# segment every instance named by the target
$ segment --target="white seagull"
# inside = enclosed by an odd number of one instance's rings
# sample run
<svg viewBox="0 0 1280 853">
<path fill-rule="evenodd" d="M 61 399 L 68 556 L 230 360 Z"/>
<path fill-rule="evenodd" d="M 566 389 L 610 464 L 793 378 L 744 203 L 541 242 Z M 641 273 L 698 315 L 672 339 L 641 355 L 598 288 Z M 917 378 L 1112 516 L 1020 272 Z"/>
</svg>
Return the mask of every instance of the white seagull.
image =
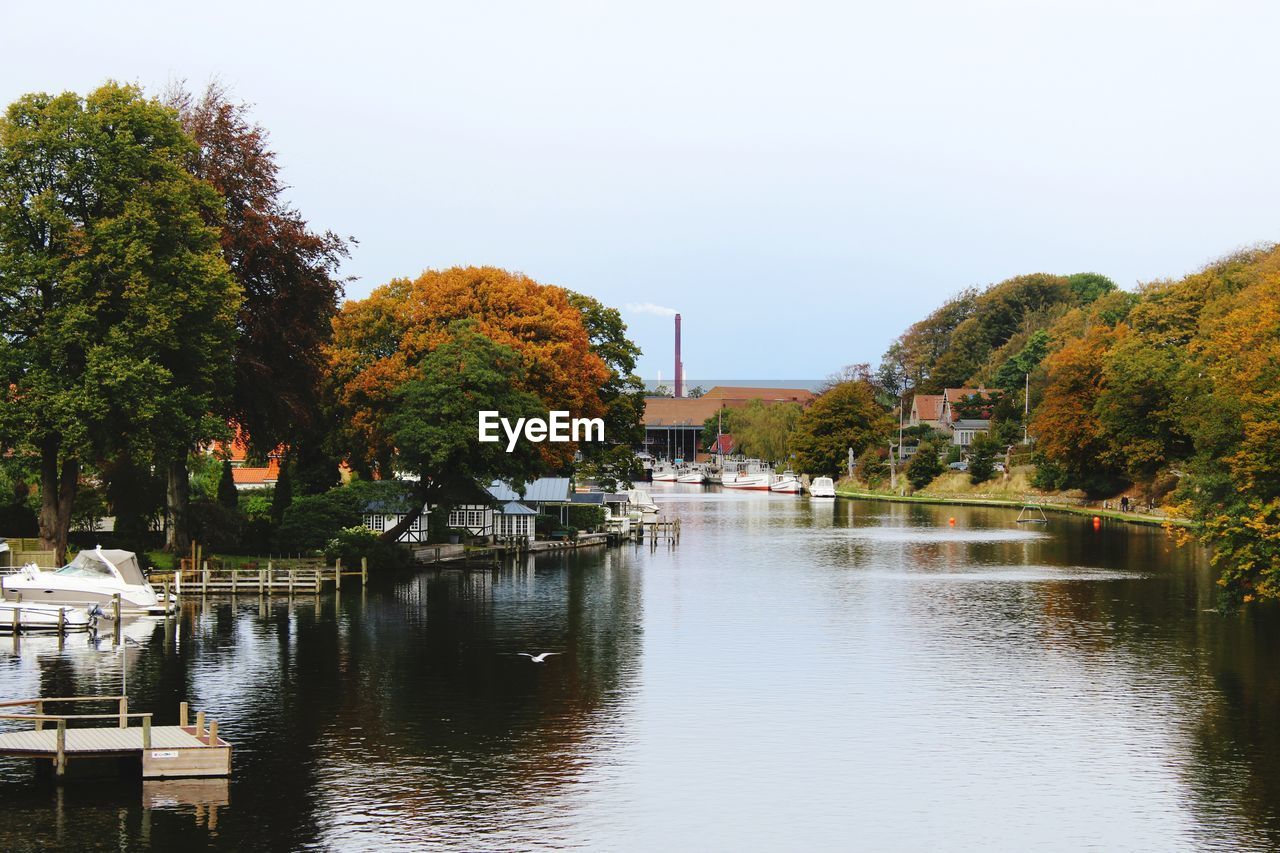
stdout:
<svg viewBox="0 0 1280 853">
<path fill-rule="evenodd" d="M 556 652 L 545 652 L 535 655 L 528 653 L 522 652 L 517 655 L 529 657 L 533 663 L 544 663 L 547 657 L 563 653 Z"/>
</svg>

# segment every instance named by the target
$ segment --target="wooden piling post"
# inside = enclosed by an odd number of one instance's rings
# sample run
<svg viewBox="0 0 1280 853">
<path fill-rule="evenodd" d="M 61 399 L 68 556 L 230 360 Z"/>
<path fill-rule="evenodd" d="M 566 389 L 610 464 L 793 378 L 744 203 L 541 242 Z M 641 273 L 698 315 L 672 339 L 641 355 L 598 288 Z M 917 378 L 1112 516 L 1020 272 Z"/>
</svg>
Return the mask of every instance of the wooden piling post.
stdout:
<svg viewBox="0 0 1280 853">
<path fill-rule="evenodd" d="M 209 726 L 208 738 L 206 743 L 211 746 L 217 745 L 218 741 L 218 722 L 215 720 L 211 720 Z"/>
<path fill-rule="evenodd" d="M 259 592 L 261 594 L 265 593 L 267 588 L 266 581 L 266 570 L 260 568 L 258 580 Z"/>
<path fill-rule="evenodd" d="M 44 703 L 42 699 L 35 702 L 35 712 L 38 718 L 44 716 Z M 37 719 L 35 722 L 35 730 L 39 731 L 43 730 L 44 719 Z"/>
<path fill-rule="evenodd" d="M 367 585 L 368 575 L 368 558 L 361 556 L 361 570 L 362 586 Z"/>
<path fill-rule="evenodd" d="M 143 717 L 142 728 L 142 746 L 144 750 L 151 748 L 151 717 L 149 714 Z"/>
<path fill-rule="evenodd" d="M 128 727 L 128 701 L 127 696 L 121 696 L 118 703 L 119 723 L 119 728 L 123 729 Z"/>
<path fill-rule="evenodd" d="M 205 715 L 203 710 L 196 712 L 195 727 L 196 731 L 195 732 L 196 737 L 203 737 L 204 733 L 204 719 Z"/>
<path fill-rule="evenodd" d="M 335 560 L 335 590 L 339 592 L 341 588 L 342 568 L 342 564 L 341 557 L 337 557 Z"/>
<path fill-rule="evenodd" d="M 12 616 L 12 633 L 16 639 L 21 629 L 21 613 L 22 593 L 17 593 Z"/>
<path fill-rule="evenodd" d="M 56 751 L 54 761 L 55 774 L 58 778 L 65 776 L 66 764 L 65 748 L 66 726 L 66 722 L 63 718 L 57 721 L 56 744 Z"/>
<path fill-rule="evenodd" d="M 66 632 L 66 610 L 64 606 L 59 608 L 58 625 L 57 629 L 60 637 Z"/>
<path fill-rule="evenodd" d="M 210 578 L 210 572 L 208 562 L 209 561 L 205 560 L 201 562 L 202 572 L 202 576 L 203 592 L 207 594 L 209 590 Z"/>
<path fill-rule="evenodd" d="M 188 726 L 188 713 L 189 709 L 188 702 L 182 701 L 179 705 L 179 726 L 184 728 Z"/>
</svg>

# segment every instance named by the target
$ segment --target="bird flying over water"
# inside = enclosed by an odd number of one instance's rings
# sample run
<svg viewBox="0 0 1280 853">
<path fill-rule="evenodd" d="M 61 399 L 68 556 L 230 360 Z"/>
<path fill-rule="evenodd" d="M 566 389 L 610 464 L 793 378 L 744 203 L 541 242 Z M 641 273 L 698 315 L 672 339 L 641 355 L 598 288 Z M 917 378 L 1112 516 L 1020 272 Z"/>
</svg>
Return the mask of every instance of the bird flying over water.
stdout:
<svg viewBox="0 0 1280 853">
<path fill-rule="evenodd" d="M 533 663 L 543 663 L 549 656 L 561 654 L 557 652 L 544 652 L 537 655 L 534 655 L 530 653 L 522 652 L 517 655 L 529 657 Z"/>
</svg>

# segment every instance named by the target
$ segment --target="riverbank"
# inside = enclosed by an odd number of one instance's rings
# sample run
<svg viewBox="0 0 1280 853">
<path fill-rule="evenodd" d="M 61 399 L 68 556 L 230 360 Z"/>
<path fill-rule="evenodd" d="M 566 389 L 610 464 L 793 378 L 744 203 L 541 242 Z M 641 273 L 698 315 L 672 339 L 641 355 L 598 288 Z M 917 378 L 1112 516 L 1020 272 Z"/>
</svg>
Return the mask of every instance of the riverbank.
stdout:
<svg viewBox="0 0 1280 853">
<path fill-rule="evenodd" d="M 1167 524 L 1178 526 L 1190 526 L 1189 520 L 1161 515 L 1155 515 L 1057 503 L 1043 496 L 1026 495 L 1021 498 L 982 498 L 970 496 L 949 496 L 930 494 L 895 495 L 891 493 L 856 489 L 843 482 L 836 488 L 836 496 L 853 499 L 908 503 L 946 504 L 964 506 L 982 506 L 1019 509 L 1028 505 L 1040 506 L 1047 512 L 1065 513 L 1086 516 L 1094 516 L 1127 523 L 1151 526 L 1163 526 Z"/>
</svg>

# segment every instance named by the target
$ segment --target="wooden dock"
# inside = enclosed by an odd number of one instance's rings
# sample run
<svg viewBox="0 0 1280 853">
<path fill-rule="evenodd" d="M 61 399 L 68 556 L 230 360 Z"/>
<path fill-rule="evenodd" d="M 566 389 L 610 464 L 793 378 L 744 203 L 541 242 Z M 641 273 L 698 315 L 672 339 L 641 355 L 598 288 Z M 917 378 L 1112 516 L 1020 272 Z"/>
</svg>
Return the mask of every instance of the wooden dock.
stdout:
<svg viewBox="0 0 1280 853">
<path fill-rule="evenodd" d="M 248 560 L 233 565 L 202 560 L 195 569 L 191 560 L 183 557 L 177 570 L 166 573 L 156 572 L 151 575 L 151 584 L 161 586 L 164 593 L 172 592 L 179 595 L 228 594 L 274 594 L 315 593 L 341 589 L 344 577 L 358 577 L 362 586 L 368 583 L 367 559 L 362 558 L 360 567 L 355 570 L 345 569 L 339 559 L 334 566 L 327 566 L 321 558 L 304 558 L 273 560 Z"/>
<path fill-rule="evenodd" d="M 127 698 L 122 696 L 86 696 L 27 699 L 0 702 L 0 709 L 27 707 L 35 709 L 30 713 L 0 713 L 0 720 L 32 721 L 33 729 L 0 733 L 0 755 L 30 757 L 51 762 L 55 777 L 64 778 L 70 759 L 138 758 L 143 779 L 210 777 L 230 776 L 232 745 L 218 736 L 217 721 L 211 721 L 206 728 L 204 712 L 197 713 L 194 725 L 187 725 L 187 703 L 181 703 L 178 726 L 152 726 L 152 713 L 129 713 Z M 77 714 L 46 714 L 49 705 L 114 703 L 118 709 L 113 713 Z M 90 727 L 74 727 L 70 724 L 92 722 Z"/>
</svg>

